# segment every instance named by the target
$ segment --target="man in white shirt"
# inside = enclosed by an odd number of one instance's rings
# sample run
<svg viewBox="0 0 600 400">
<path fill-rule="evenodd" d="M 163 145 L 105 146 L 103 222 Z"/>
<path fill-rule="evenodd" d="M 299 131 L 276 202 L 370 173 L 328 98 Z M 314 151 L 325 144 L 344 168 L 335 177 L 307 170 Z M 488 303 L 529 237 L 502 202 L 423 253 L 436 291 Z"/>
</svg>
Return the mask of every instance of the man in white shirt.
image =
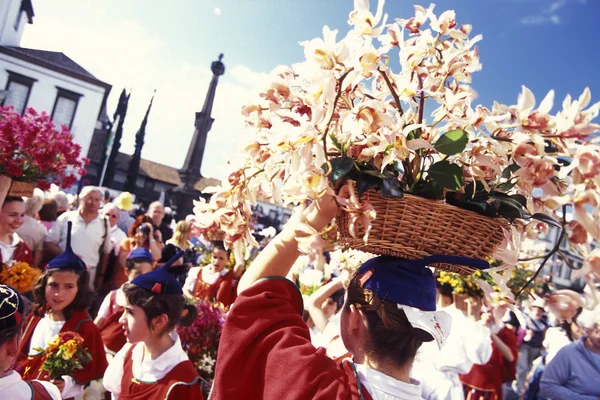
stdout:
<svg viewBox="0 0 600 400">
<path fill-rule="evenodd" d="M 469 372 L 474 364 L 484 364 L 488 362 L 492 354 L 492 346 L 489 328 L 476 322 L 472 317 L 466 315 L 454 305 L 451 286 L 447 284 L 438 285 L 437 309 L 447 312 L 452 318 L 452 324 L 449 336 L 441 349 L 431 345 L 433 343 L 423 343 L 415 359 L 411 373 L 411 377 L 419 380 L 422 385 L 422 397 L 427 400 L 459 400 L 464 399 L 462 385 L 459 379 L 459 374 L 465 374 Z"/>
<path fill-rule="evenodd" d="M 80 205 L 77 210 L 65 212 L 59 217 L 46 238 L 45 250 L 54 256 L 61 254 L 66 249 L 67 229 L 67 223 L 72 221 L 72 237 L 71 244 L 74 252 L 85 262 L 90 274 L 90 288 L 95 289 L 98 285 L 105 272 L 109 254 L 112 248 L 108 222 L 98 213 L 103 197 L 102 191 L 96 187 L 89 186 L 83 188 L 80 194 Z M 103 252 L 102 263 L 100 266 L 100 256 Z"/>
</svg>

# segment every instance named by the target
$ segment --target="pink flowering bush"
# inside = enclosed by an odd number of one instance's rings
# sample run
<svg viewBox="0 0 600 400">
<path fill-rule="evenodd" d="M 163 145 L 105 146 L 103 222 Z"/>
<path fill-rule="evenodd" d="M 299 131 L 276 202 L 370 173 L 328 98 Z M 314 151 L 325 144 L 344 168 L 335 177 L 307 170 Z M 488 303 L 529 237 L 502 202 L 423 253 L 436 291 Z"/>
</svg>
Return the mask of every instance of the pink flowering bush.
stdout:
<svg viewBox="0 0 600 400">
<path fill-rule="evenodd" d="M 337 199 L 355 220 L 367 228 L 377 215 L 370 205 L 361 201 L 361 194 L 374 188 L 384 196 L 402 197 L 405 193 L 438 200 L 494 218 L 503 218 L 511 222 L 496 257 L 512 265 L 518 263 L 522 237 L 546 230 L 548 223 L 561 228 L 564 235 L 566 207 L 573 207 L 574 222 L 570 222 L 568 239 L 575 238 L 579 246 L 588 247 L 592 239 L 600 240 L 600 146 L 593 134 L 600 129 L 600 125 L 592 122 L 598 115 L 600 103 L 590 105 L 591 95 L 588 88 L 577 98 L 566 96 L 554 114 L 554 92 L 550 91 L 539 104 L 530 90 L 524 86 L 514 105 L 494 104 L 490 107 L 474 104 L 476 93 L 471 87 L 472 74 L 481 69 L 477 44 L 483 38 L 479 35 L 471 36 L 471 25 L 457 23 L 454 10 L 435 15 L 433 4 L 428 8 L 416 6 L 414 16 L 389 22 L 380 0 L 374 15 L 370 10 L 368 0 L 356 0 L 349 17 L 350 31 L 339 40 L 337 31 L 324 26 L 323 37 L 303 42 L 306 61 L 289 67 L 281 66 L 273 71 L 271 82 L 253 104 L 249 104 L 241 110 L 254 134 L 244 150 L 244 158 L 208 201 L 197 201 L 195 212 L 204 227 L 217 227 L 225 232 L 227 245 L 239 240 L 252 243 L 249 226 L 252 204 L 259 198 L 285 205 L 318 199 L 327 193 L 336 195 L 342 186 L 347 185 L 352 195 Z"/>
<path fill-rule="evenodd" d="M 32 108 L 28 108 L 22 116 L 11 107 L 0 107 L 0 173 L 9 176 L 17 181 L 32 182 L 42 189 L 48 189 L 52 183 L 65 188 L 72 186 L 77 181 L 77 175 L 86 175 L 85 165 L 89 163 L 88 158 L 80 158 L 81 147 L 73 142 L 73 138 L 67 127 L 62 125 L 58 131 L 49 115 L 45 112 L 39 113 Z"/>
</svg>

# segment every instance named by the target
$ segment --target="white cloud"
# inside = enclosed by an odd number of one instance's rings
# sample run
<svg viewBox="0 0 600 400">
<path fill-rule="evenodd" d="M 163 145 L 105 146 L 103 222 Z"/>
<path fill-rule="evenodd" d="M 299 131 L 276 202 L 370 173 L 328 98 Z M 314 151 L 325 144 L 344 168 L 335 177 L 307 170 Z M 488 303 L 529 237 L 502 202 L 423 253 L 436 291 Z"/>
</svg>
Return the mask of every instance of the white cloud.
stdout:
<svg viewBox="0 0 600 400">
<path fill-rule="evenodd" d="M 97 24 L 75 18 L 53 18 L 40 13 L 33 25 L 28 25 L 21 46 L 26 47 L 62 51 L 100 79 L 114 86 L 108 102 L 108 114 L 112 116 L 119 95 L 124 87 L 133 90 L 124 130 L 121 151 L 133 153 L 135 135 L 146 110 L 154 88 L 157 92 L 147 127 L 143 154 L 144 158 L 179 168 L 184 162 L 194 129 L 195 113 L 202 109 L 212 74 L 209 65 L 196 65 L 180 60 L 173 59 L 168 45 L 154 35 L 152 31 L 131 20 L 117 20 L 105 25 L 100 17 Z M 266 74 L 258 73 L 242 65 L 227 66 L 225 57 L 226 73 L 220 79 L 212 115 L 215 120 L 208 136 L 202 171 L 204 176 L 224 178 L 225 163 L 230 153 L 243 138 L 245 125 L 239 109 L 257 94 L 256 85 L 264 82 Z M 90 2 L 73 3 L 74 12 L 83 12 Z"/>
<path fill-rule="evenodd" d="M 521 18 L 520 22 L 525 25 L 534 25 L 553 24 L 557 25 L 560 24 L 560 17 L 557 15 L 546 16 L 542 15 L 536 15 L 532 16 Z"/>
<path fill-rule="evenodd" d="M 551 14 L 564 7 L 567 1 L 565 0 L 557 0 L 559 1 L 554 1 L 547 10 L 548 11 L 546 12 Z"/>
<path fill-rule="evenodd" d="M 555 25 L 560 25 L 562 21 L 558 12 L 571 5 L 577 3 L 581 5 L 585 5 L 587 0 L 556 0 L 551 2 L 548 6 L 539 10 L 536 14 L 529 16 L 520 19 L 520 22 L 525 25 L 546 25 L 550 24 Z"/>
<path fill-rule="evenodd" d="M 218 7 L 214 8 L 214 13 L 216 16 L 220 16 L 222 12 L 223 11 L 219 8 Z"/>
</svg>

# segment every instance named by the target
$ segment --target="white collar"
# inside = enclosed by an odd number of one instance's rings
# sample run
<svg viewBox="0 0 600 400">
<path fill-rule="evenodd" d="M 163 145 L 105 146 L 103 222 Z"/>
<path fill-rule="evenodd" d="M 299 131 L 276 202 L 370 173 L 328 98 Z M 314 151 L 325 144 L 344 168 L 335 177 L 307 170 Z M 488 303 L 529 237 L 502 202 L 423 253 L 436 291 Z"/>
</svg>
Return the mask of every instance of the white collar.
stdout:
<svg viewBox="0 0 600 400">
<path fill-rule="evenodd" d="M 21 239 L 17 233 L 16 232 L 9 235 L 10 238 L 11 236 L 11 242 L 9 243 L 5 243 L 0 241 L 0 245 L 2 245 L 6 247 L 16 247 L 21 241 Z"/>
<path fill-rule="evenodd" d="M 5 376 L 1 378 L 0 379 L 0 391 L 3 391 L 16 384 L 17 384 L 22 381 L 20 374 L 13 370 L 12 370 Z"/>
<path fill-rule="evenodd" d="M 173 331 L 168 334 L 174 340 L 174 344 L 157 358 L 153 360 L 148 357 L 144 360 L 144 343 L 138 343 L 135 347 L 132 353 L 132 360 L 135 365 L 141 366 L 142 374 L 149 373 L 155 371 L 159 373 L 163 372 L 162 376 L 156 378 L 158 381 L 176 365 L 181 362 L 189 359 L 187 355 L 182 348 L 179 336 L 176 332 Z"/>
<path fill-rule="evenodd" d="M 421 386 L 419 381 L 410 378 L 411 383 L 402 382 L 392 377 L 370 368 L 360 364 L 355 364 L 360 380 L 367 388 L 368 391 L 374 399 L 382 398 L 383 399 L 421 399 Z"/>
</svg>

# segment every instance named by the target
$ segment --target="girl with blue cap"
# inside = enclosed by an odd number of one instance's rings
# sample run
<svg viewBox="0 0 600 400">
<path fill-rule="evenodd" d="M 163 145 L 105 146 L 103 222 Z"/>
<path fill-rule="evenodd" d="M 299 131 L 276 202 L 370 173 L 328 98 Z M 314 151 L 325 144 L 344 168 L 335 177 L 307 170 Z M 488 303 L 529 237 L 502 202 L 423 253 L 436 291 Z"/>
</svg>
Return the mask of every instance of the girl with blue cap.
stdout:
<svg viewBox="0 0 600 400">
<path fill-rule="evenodd" d="M 87 351 L 92 355 L 92 360 L 70 376 L 63 376 L 61 380 L 53 381 L 61 390 L 63 398 L 70 398 L 81 394 L 87 384 L 94 380 L 101 379 L 107 366 L 106 358 L 100 333 L 87 311 L 94 295 L 89 288 L 90 276 L 85 264 L 71 249 L 71 225 L 69 221 L 67 231 L 67 244 L 64 252 L 50 261 L 33 289 L 33 310 L 26 322 L 17 362 L 24 379 L 48 379 L 48 373 L 40 370 L 43 360 L 43 353 L 38 349 L 45 349 L 61 332 L 76 332 L 83 338 Z"/>
<path fill-rule="evenodd" d="M 381 256 L 365 262 L 350 280 L 341 314 L 341 335 L 345 346 L 352 355 L 352 360 L 344 360 L 339 364 L 327 357 L 325 349 L 317 349 L 311 344 L 309 331 L 302 318 L 302 298 L 297 287 L 285 278 L 300 253 L 295 239 L 324 228 L 338 212 L 338 207 L 332 196 L 326 196 L 302 212 L 304 222 L 289 224 L 259 255 L 241 279 L 238 291 L 239 296 L 229 312 L 221 338 L 212 393 L 210 400 L 251 399 L 421 399 L 420 384 L 410 378 L 410 370 L 417 351 L 423 342 L 434 341 L 441 347 L 450 329 L 451 319 L 447 313 L 436 311 L 436 287 L 433 275 L 426 265 L 437 262 L 462 263 L 467 261 L 462 258 L 435 256 L 424 260 L 409 261 L 387 256 Z M 471 264 L 484 267 L 485 262 L 469 260 Z"/>
<path fill-rule="evenodd" d="M 182 348 L 180 338 L 174 330 L 179 325 L 190 326 L 196 318 L 196 309 L 193 305 L 185 304 L 182 288 L 176 278 L 169 273 L 169 269 L 184 253 L 180 251 L 160 268 L 138 276 L 123 287 L 125 298 L 124 312 L 119 321 L 123 328 L 128 342 L 115 356 L 106 371 L 103 382 L 106 389 L 112 393 L 112 398 L 122 400 L 142 400 L 155 399 L 159 400 L 203 399 L 200 384 L 200 377 Z"/>
</svg>

